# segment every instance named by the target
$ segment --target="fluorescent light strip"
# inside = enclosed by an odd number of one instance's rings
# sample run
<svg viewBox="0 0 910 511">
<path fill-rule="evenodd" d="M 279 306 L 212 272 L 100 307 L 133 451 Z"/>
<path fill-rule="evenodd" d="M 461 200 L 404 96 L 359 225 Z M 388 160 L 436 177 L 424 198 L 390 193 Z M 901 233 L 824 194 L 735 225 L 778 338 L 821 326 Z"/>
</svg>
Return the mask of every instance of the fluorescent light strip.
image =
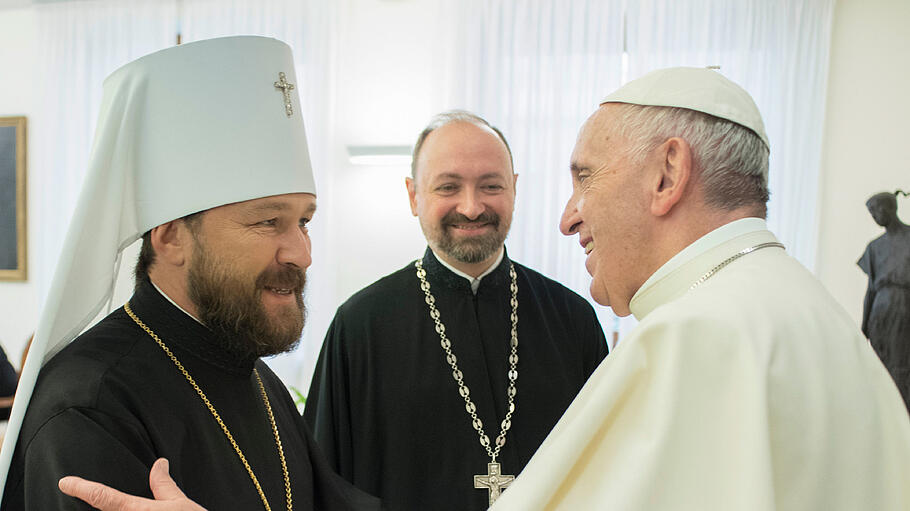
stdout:
<svg viewBox="0 0 910 511">
<path fill-rule="evenodd" d="M 347 148 L 350 162 L 355 165 L 389 166 L 410 165 L 411 161 L 411 146 L 355 146 L 349 145 Z"/>
</svg>

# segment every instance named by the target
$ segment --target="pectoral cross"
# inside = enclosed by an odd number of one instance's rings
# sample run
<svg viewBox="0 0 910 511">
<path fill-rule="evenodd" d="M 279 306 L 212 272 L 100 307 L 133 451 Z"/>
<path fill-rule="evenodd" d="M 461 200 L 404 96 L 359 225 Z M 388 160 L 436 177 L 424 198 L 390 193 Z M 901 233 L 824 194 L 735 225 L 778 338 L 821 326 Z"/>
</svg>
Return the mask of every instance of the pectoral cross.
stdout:
<svg viewBox="0 0 910 511">
<path fill-rule="evenodd" d="M 515 475 L 501 475 L 500 463 L 492 462 L 488 464 L 488 474 L 484 475 L 474 475 L 474 484 L 476 489 L 487 489 L 489 493 L 489 506 L 492 506 L 501 493 L 502 489 L 508 487 L 515 478 Z"/>
<path fill-rule="evenodd" d="M 274 82 L 274 86 L 279 89 L 281 89 L 284 97 L 284 104 L 287 116 L 291 118 L 293 111 L 291 100 L 290 91 L 294 89 L 294 84 L 287 82 L 285 72 L 279 72 L 279 81 Z"/>
</svg>

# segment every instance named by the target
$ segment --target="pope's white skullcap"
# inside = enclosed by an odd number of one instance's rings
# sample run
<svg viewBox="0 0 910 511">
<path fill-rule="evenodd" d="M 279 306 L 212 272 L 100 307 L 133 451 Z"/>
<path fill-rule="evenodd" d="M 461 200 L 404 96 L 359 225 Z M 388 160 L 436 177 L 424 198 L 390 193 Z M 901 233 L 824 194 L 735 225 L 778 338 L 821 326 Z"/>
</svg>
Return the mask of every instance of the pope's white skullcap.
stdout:
<svg viewBox="0 0 910 511">
<path fill-rule="evenodd" d="M 744 89 L 718 72 L 707 68 L 676 67 L 653 71 L 624 85 L 606 97 L 601 103 L 626 103 L 635 105 L 677 107 L 701 112 L 737 123 L 755 132 L 770 151 L 770 146 L 759 110 L 752 98 Z"/>
</svg>

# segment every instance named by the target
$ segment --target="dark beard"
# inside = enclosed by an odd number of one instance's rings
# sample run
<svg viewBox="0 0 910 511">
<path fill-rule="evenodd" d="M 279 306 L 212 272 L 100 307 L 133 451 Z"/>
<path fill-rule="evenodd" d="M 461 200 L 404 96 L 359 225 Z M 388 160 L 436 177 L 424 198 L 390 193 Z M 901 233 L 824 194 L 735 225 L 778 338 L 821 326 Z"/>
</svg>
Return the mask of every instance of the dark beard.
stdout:
<svg viewBox="0 0 910 511">
<path fill-rule="evenodd" d="M 252 283 L 229 265 L 212 257 L 201 243 L 197 243 L 197 249 L 193 255 L 188 272 L 188 295 L 196 306 L 200 321 L 213 331 L 229 352 L 242 359 L 256 358 L 292 351 L 299 342 L 305 318 L 305 308 L 302 295 L 305 284 L 305 274 L 299 268 L 284 266 L 280 268 L 264 270 Z M 282 309 L 276 318 L 269 317 L 261 302 L 261 294 L 266 287 L 291 289 L 296 297 L 296 307 Z"/>
<path fill-rule="evenodd" d="M 500 217 L 495 213 L 486 211 L 473 220 L 459 213 L 452 211 L 445 215 L 440 222 L 442 228 L 440 237 L 437 241 L 438 249 L 455 259 L 464 263 L 472 264 L 482 262 L 499 252 L 504 242 L 508 232 L 500 232 Z M 449 227 L 456 224 L 473 224 L 490 224 L 494 227 L 494 231 L 482 236 L 467 240 L 457 240 L 449 233 Z"/>
</svg>

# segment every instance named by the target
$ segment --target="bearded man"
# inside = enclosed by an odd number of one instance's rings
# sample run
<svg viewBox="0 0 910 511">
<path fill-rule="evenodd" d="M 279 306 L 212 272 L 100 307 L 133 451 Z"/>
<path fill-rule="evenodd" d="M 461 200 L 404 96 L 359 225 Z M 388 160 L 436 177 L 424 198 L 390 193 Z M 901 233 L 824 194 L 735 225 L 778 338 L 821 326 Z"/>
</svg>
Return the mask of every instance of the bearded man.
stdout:
<svg viewBox="0 0 910 511">
<path fill-rule="evenodd" d="M 571 290 L 510 259 L 503 245 L 511 224 L 517 179 L 508 145 L 503 135 L 480 117 L 460 110 L 437 115 L 419 136 L 414 151 L 411 177 L 406 179 L 412 213 L 417 216 L 429 246 L 422 258 L 360 291 L 340 306 L 327 334 L 303 414 L 332 465 L 346 479 L 367 492 L 381 497 L 387 510 L 485 510 L 514 476 L 520 471 L 607 352 L 604 336 L 591 305 Z"/>
<path fill-rule="evenodd" d="M 294 348 L 304 323 L 303 291 L 306 271 L 311 262 L 307 225 L 316 210 L 315 192 L 297 94 L 291 94 L 294 71 L 290 48 L 275 40 L 257 37 L 234 37 L 192 43 L 158 52 L 123 66 L 105 81 L 103 106 L 90 168 L 27 366 L 35 369 L 46 358 L 22 424 L 12 430 L 15 447 L 2 501 L 3 509 L 88 509 L 86 504 L 57 491 L 58 478 L 71 474 L 102 482 L 130 493 L 150 498 L 149 470 L 158 457 L 170 459 L 170 474 L 191 499 L 211 509 L 378 509 L 378 503 L 337 476 L 323 459 L 284 385 L 260 358 Z M 141 235 L 142 245 L 135 271 L 135 290 L 128 302 L 68 344 L 109 298 L 120 250 Z M 167 472 L 167 462 L 159 462 L 151 480 Z M 16 398 L 16 407 L 28 403 L 29 393 Z"/>
</svg>

